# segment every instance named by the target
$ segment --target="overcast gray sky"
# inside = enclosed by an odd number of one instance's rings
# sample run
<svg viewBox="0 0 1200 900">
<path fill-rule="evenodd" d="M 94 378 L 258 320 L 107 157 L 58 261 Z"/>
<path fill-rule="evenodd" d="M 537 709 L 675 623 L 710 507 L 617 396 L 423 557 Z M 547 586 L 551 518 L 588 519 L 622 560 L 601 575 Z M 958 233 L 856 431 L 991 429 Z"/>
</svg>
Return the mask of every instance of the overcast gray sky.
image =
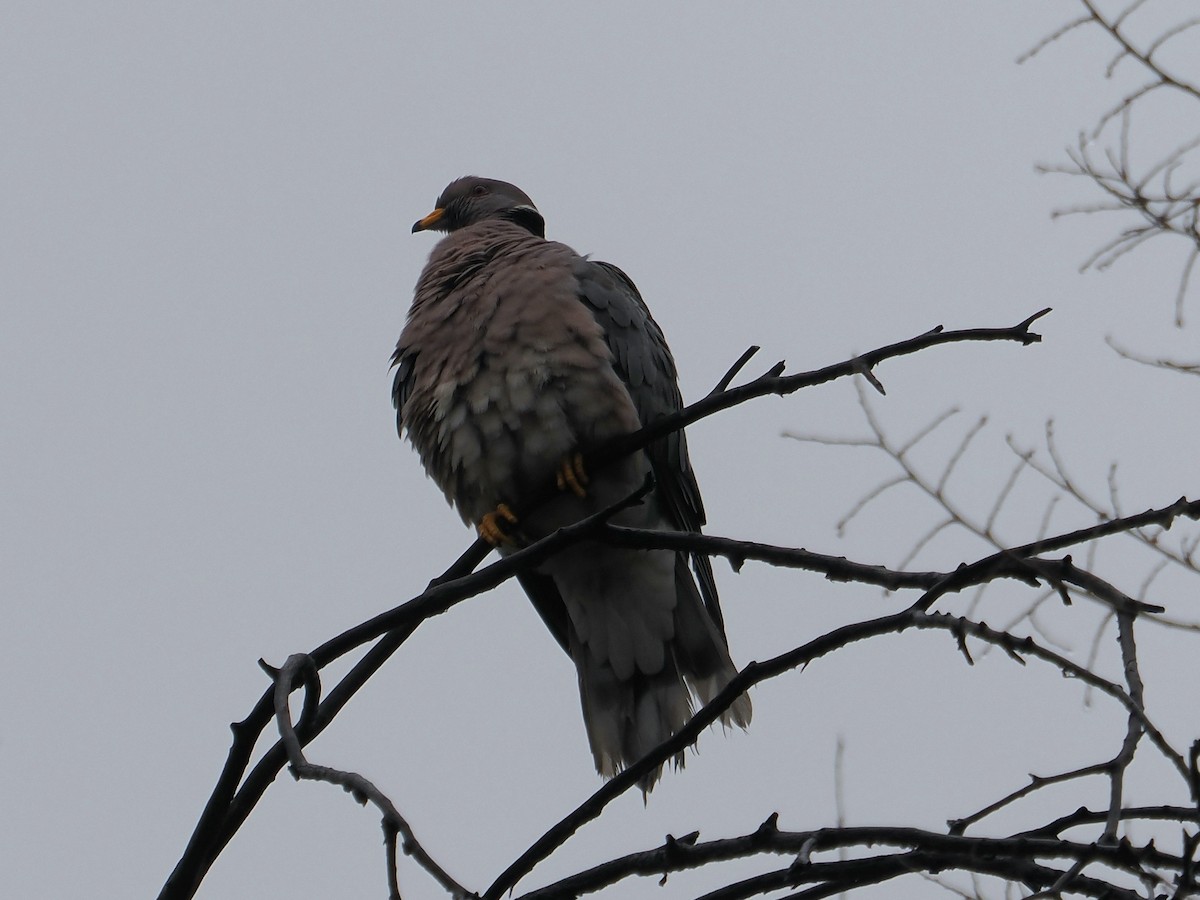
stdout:
<svg viewBox="0 0 1200 900">
<path fill-rule="evenodd" d="M 701 397 L 750 343 L 798 371 L 930 329 L 1010 325 L 1049 305 L 1042 346 L 951 346 L 885 365 L 876 410 L 899 437 L 956 404 L 965 423 L 986 412 L 991 421 L 955 490 L 963 505 L 985 511 L 1013 460 L 1002 439 L 1037 447 L 1049 416 L 1083 484 L 1103 496 L 1108 465 L 1118 459 L 1128 509 L 1164 504 L 1193 488 L 1196 421 L 1185 381 L 1117 359 L 1102 341 L 1107 333 L 1160 354 L 1190 350 L 1196 333 L 1171 327 L 1172 295 L 1185 248 L 1152 245 L 1101 275 L 1075 269 L 1119 224 L 1098 218 L 1051 222 L 1051 210 L 1089 197 L 1081 184 L 1036 174 L 1119 96 L 1102 76 L 1112 48 L 1099 33 L 1077 33 L 1022 67 L 1014 58 L 1079 12 L 1074 2 L 560 4 L 6 3 L 0 18 L 0 410 L 4 721 L 0 726 L 0 893 L 7 897 L 146 897 L 156 892 L 182 850 L 227 753 L 230 721 L 243 718 L 266 684 L 257 657 L 277 663 L 420 591 L 472 538 L 395 433 L 387 362 L 433 236 L 408 234 L 450 179 L 470 172 L 516 182 L 538 202 L 553 238 L 621 266 L 637 283 L 673 345 L 686 398 Z M 745 832 L 776 810 L 788 829 L 832 824 L 835 741 L 845 738 L 848 822 L 941 825 L 1022 784 L 1027 774 L 1093 761 L 1119 744 L 1119 715 L 1052 672 L 990 656 L 970 670 L 944 636 L 908 635 L 846 651 L 758 690 L 750 733 L 706 734 L 684 773 L 666 776 L 646 807 L 629 795 L 531 878 L 532 884 L 699 827 L 708 838 Z M 360 771 L 389 793 L 439 862 L 477 890 L 596 786 L 571 666 L 512 585 L 428 622 L 311 748 L 310 759 Z M 867 450 L 802 446 L 780 432 L 865 433 L 850 383 L 755 403 L 698 425 L 688 435 L 714 532 L 896 564 L 937 512 L 912 491 L 898 493 L 836 535 L 834 523 L 891 469 Z M 378 819 L 333 788 L 283 778 L 208 875 L 200 897 L 385 897 Z M 891 610 L 908 600 L 751 565 L 739 575 L 718 569 L 734 660 L 764 659 L 842 622 Z M 1041 510 L 1034 491 L 998 523 L 1013 543 L 1035 537 Z M 923 568 L 950 568 L 985 548 L 946 536 L 917 561 Z M 687 896 L 706 881 L 693 875 L 634 885 L 618 896 Z M 422 873 L 402 862 L 406 899 L 441 895 Z M 1195 703 L 1163 718 L 1177 736 L 1197 733 Z M 1090 632 L 1064 619 L 1062 642 L 1085 655 Z M 1196 684 L 1195 664 L 1169 673 L 1178 687 Z M 1091 522 L 1064 506 L 1062 528 Z"/>
</svg>

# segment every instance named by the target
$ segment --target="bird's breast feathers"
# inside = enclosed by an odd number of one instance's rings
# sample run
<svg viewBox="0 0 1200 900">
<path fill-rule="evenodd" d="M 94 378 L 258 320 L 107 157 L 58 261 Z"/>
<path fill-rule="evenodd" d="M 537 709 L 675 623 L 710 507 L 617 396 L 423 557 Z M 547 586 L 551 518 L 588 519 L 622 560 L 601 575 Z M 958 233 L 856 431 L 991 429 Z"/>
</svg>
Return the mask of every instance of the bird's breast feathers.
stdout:
<svg viewBox="0 0 1200 900">
<path fill-rule="evenodd" d="M 566 455 L 591 442 L 638 429 L 640 422 L 628 391 L 615 372 L 603 328 L 579 298 L 574 266 L 579 257 L 563 245 L 546 242 L 503 223 L 488 223 L 453 234 L 439 243 L 421 277 L 400 346 L 419 348 L 413 365 L 412 388 L 401 412 L 406 429 L 427 470 L 467 520 L 475 521 L 499 502 L 519 502 L 519 493 L 549 478 Z M 484 230 L 467 243 L 459 236 Z"/>
</svg>

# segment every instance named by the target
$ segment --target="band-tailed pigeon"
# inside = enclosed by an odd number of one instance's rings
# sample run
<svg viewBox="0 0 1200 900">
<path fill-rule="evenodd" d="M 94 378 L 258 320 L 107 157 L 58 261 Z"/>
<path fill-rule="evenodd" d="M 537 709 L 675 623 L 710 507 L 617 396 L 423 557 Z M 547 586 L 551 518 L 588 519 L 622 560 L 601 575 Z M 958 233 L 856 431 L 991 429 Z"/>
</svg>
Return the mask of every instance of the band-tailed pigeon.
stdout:
<svg viewBox="0 0 1200 900">
<path fill-rule="evenodd" d="M 653 470 L 655 488 L 643 503 L 618 513 L 614 522 L 639 528 L 698 531 L 706 519 L 682 432 L 672 434 L 633 456 L 593 473 L 584 472 L 579 452 L 682 407 L 675 364 L 660 330 L 631 280 L 616 266 L 584 258 L 563 244 L 545 240 L 543 219 L 528 196 L 510 183 L 467 176 L 451 183 L 412 231 L 436 230 L 448 234 L 435 246 L 417 284 L 408 319 L 393 356 L 398 427 L 416 447 L 426 470 L 461 514 L 504 553 L 629 496 Z M 691 715 L 692 695 L 706 703 L 737 674 L 728 652 L 712 571 L 707 557 L 693 555 L 694 580 L 685 553 L 621 549 L 592 543 L 574 545 L 519 578 L 532 603 L 577 667 L 584 719 L 597 770 L 609 778 L 679 730 Z M 722 718 L 745 728 L 751 718 L 750 699 L 743 694 Z M 560 491 L 545 504 L 530 509 L 525 501 L 553 488 L 556 478 Z M 642 791 L 651 789 L 662 767 L 642 780 Z"/>
</svg>

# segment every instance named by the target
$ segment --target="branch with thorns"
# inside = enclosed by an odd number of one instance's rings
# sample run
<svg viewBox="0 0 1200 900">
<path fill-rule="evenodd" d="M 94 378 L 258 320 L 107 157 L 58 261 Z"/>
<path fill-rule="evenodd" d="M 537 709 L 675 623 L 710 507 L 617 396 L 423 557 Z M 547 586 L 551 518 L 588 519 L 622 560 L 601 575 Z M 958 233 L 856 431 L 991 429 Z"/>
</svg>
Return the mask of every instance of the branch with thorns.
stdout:
<svg viewBox="0 0 1200 900">
<path fill-rule="evenodd" d="M 230 758 L 184 857 L 160 897 L 191 897 L 202 876 L 286 764 L 295 777 L 337 784 L 380 811 L 384 827 L 390 895 L 399 897 L 398 844 L 453 897 L 477 897 L 430 858 L 392 800 L 361 774 L 309 763 L 302 749 L 330 723 L 349 699 L 422 622 L 532 566 L 571 543 L 586 540 L 724 556 L 737 566 L 752 560 L 822 572 L 831 580 L 884 585 L 892 590 L 920 590 L 922 597 L 897 613 L 840 627 L 768 660 L 751 663 L 680 732 L 606 784 L 527 849 L 479 896 L 499 900 L 644 774 L 695 741 L 743 691 L 867 639 L 929 629 L 945 632 L 970 664 L 969 640 L 1000 649 L 1016 662 L 1037 659 L 1120 703 L 1128 721 L 1122 748 L 1103 771 L 1110 779 L 1110 800 L 1098 821 L 1103 830 L 1091 843 L 1069 842 L 1054 834 L 1015 836 L 1024 853 L 1006 852 L 1002 839 L 963 837 L 962 830 L 999 806 L 980 812 L 943 835 L 913 831 L 895 842 L 900 850 L 860 860 L 812 861 L 814 852 L 860 845 L 865 832 L 840 825 L 792 840 L 788 852 L 798 846 L 798 863 L 748 882 L 728 885 L 710 896 L 750 896 L 768 885 L 806 887 L 803 895 L 822 896 L 919 871 L 933 873 L 955 868 L 1005 878 L 1035 890 L 1062 889 L 1097 896 L 1134 896 L 1112 880 L 1083 872 L 1093 863 L 1161 884 L 1190 870 L 1190 857 L 1146 847 L 1134 849 L 1116 837 L 1119 824 L 1138 816 L 1123 800 L 1122 779 L 1137 746 L 1146 739 L 1190 787 L 1197 783 L 1196 752 L 1181 752 L 1146 714 L 1132 631 L 1133 620 L 1161 609 L 1130 596 L 1065 558 L 1048 557 L 1111 535 L 1151 526 L 1167 528 L 1180 517 L 1200 518 L 1200 502 L 1184 500 L 1137 515 L 1035 540 L 996 552 L 949 572 L 901 571 L 804 550 L 707 535 L 649 532 L 613 526 L 609 520 L 616 509 L 640 500 L 648 485 L 619 504 L 475 572 L 461 560 L 420 596 L 340 635 L 308 654 L 295 654 L 279 671 L 265 665 L 274 683 L 245 721 L 235 724 Z M 1039 586 L 1066 600 L 1076 591 L 1093 597 L 1121 621 L 1124 662 L 1121 681 L 1108 679 L 1034 639 L 964 616 L 932 611 L 935 603 L 1002 577 Z M 709 396 L 664 424 L 645 429 L 633 442 L 652 440 L 671 429 L 756 396 L 785 392 L 873 368 L 881 360 L 948 340 L 997 339 L 1034 342 L 1030 319 L 1012 328 L 951 333 L 938 330 L 816 372 L 785 376 L 780 365 L 740 387 L 729 387 L 751 354 L 744 355 Z M 668 841 L 642 869 L 619 860 L 535 892 L 532 896 L 575 896 L 652 866 L 656 875 L 694 866 L 698 834 Z M 342 680 L 322 698 L 318 671 L 331 661 L 371 641 L 377 641 Z M 272 718 L 281 737 L 249 770 L 253 745 Z M 1035 862 L 1028 851 L 1040 839 L 1056 848 L 1047 854 L 1069 862 L 1065 870 Z M 761 835 L 742 855 L 780 851 Z M 300 720 L 292 722 L 288 696 L 303 688 Z M 593 459 L 629 450 L 599 449 Z M 980 862 L 979 850 L 997 853 Z M 1001 805 L 1021 799 L 1015 791 Z"/>
<path fill-rule="evenodd" d="M 567 545 L 596 524 L 587 519 L 475 572 L 491 547 L 479 539 L 418 597 L 334 637 L 307 654 L 316 671 L 371 641 L 375 643 L 294 730 L 301 748 L 321 733 L 366 682 L 426 619 L 443 613 L 457 603 L 492 588 Z M 584 459 L 590 471 L 597 471 L 613 461 L 702 418 L 762 396 L 783 395 L 873 369 L 886 361 L 952 342 L 1003 341 L 1028 345 L 1042 340 L 1031 326 L 1051 310 L 1044 309 L 1013 326 L 945 331 L 940 325 L 922 334 L 814 371 L 785 375 L 783 362 L 774 365 L 759 377 L 738 386 L 730 385 L 757 351 L 755 347 L 742 354 L 707 397 L 632 434 L 592 449 Z M 159 895 L 161 900 L 192 897 L 209 869 L 288 761 L 288 751 L 282 740 L 266 751 L 251 769 L 251 760 L 256 742 L 275 714 L 275 689 L 266 691 L 245 719 L 231 725 L 234 737 L 224 768 L 184 852 Z M 546 499 L 553 494 L 552 486 L 547 486 Z"/>
</svg>

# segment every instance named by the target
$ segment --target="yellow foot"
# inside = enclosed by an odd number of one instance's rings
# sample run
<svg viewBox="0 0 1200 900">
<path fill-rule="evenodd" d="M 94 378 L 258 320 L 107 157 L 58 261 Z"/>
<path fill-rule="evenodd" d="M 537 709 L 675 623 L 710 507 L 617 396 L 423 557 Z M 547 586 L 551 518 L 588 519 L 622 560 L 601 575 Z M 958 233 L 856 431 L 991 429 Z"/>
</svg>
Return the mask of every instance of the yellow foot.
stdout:
<svg viewBox="0 0 1200 900">
<path fill-rule="evenodd" d="M 556 481 L 559 491 L 571 490 L 579 499 L 587 496 L 586 484 L 590 483 L 583 464 L 583 458 L 580 453 L 576 453 L 563 460 L 556 473 Z"/>
<path fill-rule="evenodd" d="M 494 547 L 514 542 L 510 534 L 507 526 L 501 524 L 501 519 L 510 526 L 518 523 L 518 518 L 506 504 L 500 502 L 495 511 L 485 514 L 477 526 L 480 536 Z"/>
</svg>

